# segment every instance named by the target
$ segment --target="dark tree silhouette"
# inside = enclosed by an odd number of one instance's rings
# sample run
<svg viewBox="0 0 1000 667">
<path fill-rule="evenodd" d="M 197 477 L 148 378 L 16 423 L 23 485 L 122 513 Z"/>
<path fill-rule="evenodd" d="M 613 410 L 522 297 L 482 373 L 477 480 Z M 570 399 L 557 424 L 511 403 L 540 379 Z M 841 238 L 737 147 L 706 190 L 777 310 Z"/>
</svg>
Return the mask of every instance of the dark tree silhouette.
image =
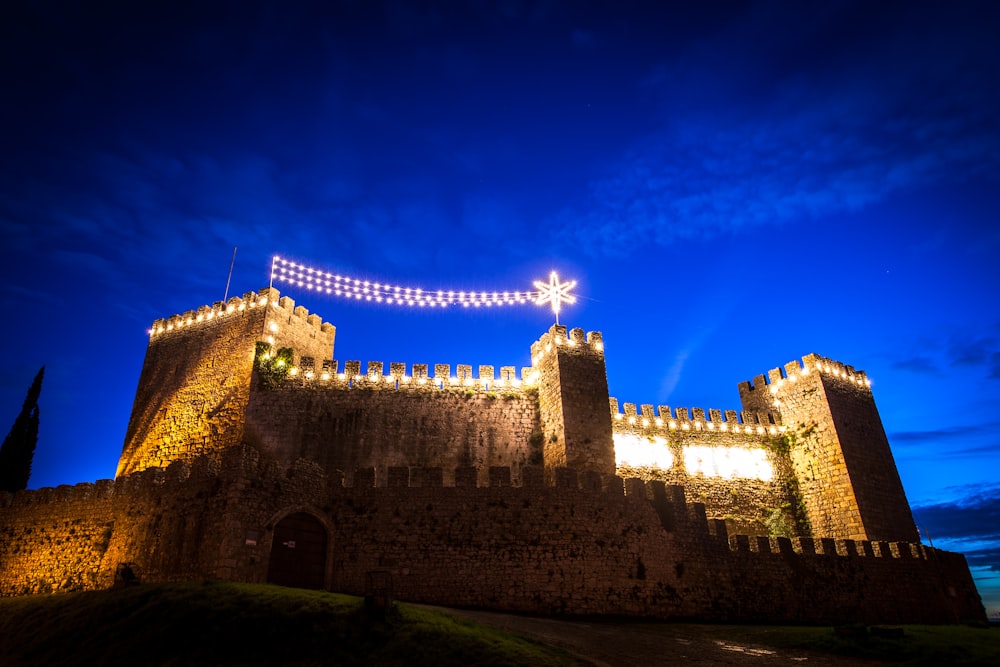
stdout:
<svg viewBox="0 0 1000 667">
<path fill-rule="evenodd" d="M 14 492 L 26 488 L 30 477 L 33 457 L 37 442 L 39 419 L 38 399 L 40 394 L 45 367 L 42 366 L 29 389 L 21 411 L 19 414 L 0 448 L 0 491 Z"/>
</svg>

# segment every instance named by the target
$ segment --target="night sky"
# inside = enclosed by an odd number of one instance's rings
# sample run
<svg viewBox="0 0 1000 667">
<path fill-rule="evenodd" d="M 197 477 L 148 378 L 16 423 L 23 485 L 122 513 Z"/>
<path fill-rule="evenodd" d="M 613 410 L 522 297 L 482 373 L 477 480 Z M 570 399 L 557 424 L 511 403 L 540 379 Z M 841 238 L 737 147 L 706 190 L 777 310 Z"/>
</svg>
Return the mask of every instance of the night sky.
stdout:
<svg viewBox="0 0 1000 667">
<path fill-rule="evenodd" d="M 1000 30 L 1000 4 L 965 2 L 685 3 L 673 10 L 656 3 L 397 2 L 279 3 L 79 3 L 13 1 L 0 10 L 0 252 L 3 270 L 0 388 L 0 431 L 10 427 L 38 367 L 46 365 L 39 440 L 30 488 L 113 477 L 152 321 L 222 299 L 234 246 L 239 246 L 229 295 L 266 287 L 273 254 L 338 273 L 425 289 L 524 290 L 553 270 L 578 281 L 579 302 L 561 313 L 562 324 L 603 332 L 611 393 L 621 401 L 738 410 L 736 383 L 812 352 L 867 370 L 907 495 L 926 543 L 966 553 L 991 616 L 1000 614 Z M 553 321 L 545 308 L 421 309 L 347 302 L 278 285 L 281 291 L 337 326 L 336 359 L 529 366 L 529 346 Z"/>
</svg>

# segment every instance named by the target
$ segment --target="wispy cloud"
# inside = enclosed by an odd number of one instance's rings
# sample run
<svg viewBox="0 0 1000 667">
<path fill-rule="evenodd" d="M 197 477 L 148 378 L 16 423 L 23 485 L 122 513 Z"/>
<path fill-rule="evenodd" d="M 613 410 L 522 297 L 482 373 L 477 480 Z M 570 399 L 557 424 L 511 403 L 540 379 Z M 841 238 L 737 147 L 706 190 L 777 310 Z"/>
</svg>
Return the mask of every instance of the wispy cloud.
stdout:
<svg viewBox="0 0 1000 667">
<path fill-rule="evenodd" d="M 828 47 L 830 26 L 807 16 L 795 30 L 778 31 L 754 65 L 706 57 L 715 47 L 718 53 L 736 54 L 756 43 L 761 13 L 749 17 L 745 24 L 698 45 L 696 55 L 679 54 L 674 61 L 661 64 L 649 79 L 650 94 L 663 106 L 663 129 L 644 138 L 617 164 L 592 182 L 587 203 L 563 212 L 553 220 L 554 235 L 573 242 L 594 239 L 595 252 L 623 252 L 639 239 L 667 244 L 694 237 L 712 237 L 790 221 L 807 222 L 871 205 L 900 190 L 941 183 L 1000 177 L 1000 135 L 993 120 L 1000 111 L 998 56 L 986 25 L 949 33 L 956 18 L 943 11 L 920 17 L 917 9 L 882 24 L 878 15 L 864 21 L 873 30 L 864 34 L 849 23 L 858 8 L 850 6 L 843 13 L 826 18 L 858 37 L 846 46 Z M 908 48 L 904 58 L 899 51 L 893 24 L 926 36 L 927 44 L 918 51 Z M 774 76 L 776 62 L 803 63 Z"/>
<path fill-rule="evenodd" d="M 918 524 L 928 532 L 933 540 L 945 542 L 964 552 L 973 566 L 988 568 L 993 571 L 1000 571 L 1000 486 L 992 484 L 961 487 L 955 490 L 962 494 L 957 500 L 948 502 L 913 507 L 913 514 Z"/>
</svg>

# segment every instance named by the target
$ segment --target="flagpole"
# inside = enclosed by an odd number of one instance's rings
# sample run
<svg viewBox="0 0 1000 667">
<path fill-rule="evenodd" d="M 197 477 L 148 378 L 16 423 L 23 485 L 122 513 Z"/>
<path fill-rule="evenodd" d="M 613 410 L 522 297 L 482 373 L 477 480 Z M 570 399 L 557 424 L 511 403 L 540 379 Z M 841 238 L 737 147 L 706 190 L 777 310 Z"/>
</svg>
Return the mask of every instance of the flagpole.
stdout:
<svg viewBox="0 0 1000 667">
<path fill-rule="evenodd" d="M 232 258 L 226 285 L 224 297 L 223 301 L 225 302 L 228 298 L 228 292 L 230 285 L 237 249 L 234 245 L 234 250 Z"/>
</svg>

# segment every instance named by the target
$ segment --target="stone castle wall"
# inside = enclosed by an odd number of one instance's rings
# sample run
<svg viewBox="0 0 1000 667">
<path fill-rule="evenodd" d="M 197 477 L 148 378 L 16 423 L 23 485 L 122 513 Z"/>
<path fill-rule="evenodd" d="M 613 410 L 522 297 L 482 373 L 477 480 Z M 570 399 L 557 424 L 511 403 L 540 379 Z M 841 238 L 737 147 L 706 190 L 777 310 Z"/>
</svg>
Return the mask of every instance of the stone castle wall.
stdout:
<svg viewBox="0 0 1000 667">
<path fill-rule="evenodd" d="M 176 460 L 189 460 L 204 454 L 210 454 L 242 442 L 244 414 L 249 397 L 256 342 L 269 340 L 277 347 L 291 346 L 301 356 L 311 356 L 323 359 L 332 356 L 335 329 L 286 297 L 280 298 L 276 289 L 266 289 L 250 293 L 166 319 L 156 320 L 153 324 L 117 474 L 128 474 L 149 467 L 163 467 Z"/>
<path fill-rule="evenodd" d="M 468 465 L 485 471 L 492 466 L 511 466 L 516 474 L 522 465 L 542 462 L 536 394 L 511 387 L 487 389 L 485 384 L 467 385 L 398 383 L 381 379 L 373 383 L 365 376 L 352 384 L 291 378 L 272 389 L 258 388 L 253 391 L 246 412 L 245 441 L 287 466 L 300 457 L 317 462 L 329 473 L 377 467 L 383 474 L 387 466 L 439 466 L 449 469 Z"/>
<path fill-rule="evenodd" d="M 607 411 L 608 389 L 602 336 L 597 332 L 586 333 L 581 329 L 573 329 L 567 337 L 567 327 L 555 325 L 531 346 L 532 366 L 537 375 L 541 424 L 544 437 L 544 460 L 547 467 L 565 466 L 611 474 L 615 469 L 611 422 Z"/>
<path fill-rule="evenodd" d="M 687 503 L 683 488 L 561 468 L 554 472 L 555 487 L 546 484 L 542 468 L 524 467 L 521 486 L 512 486 L 509 468 L 491 468 L 487 486 L 477 486 L 474 469 L 457 469 L 454 487 L 443 486 L 441 469 L 390 469 L 386 486 L 374 486 L 374 471 L 358 471 L 352 487 L 305 460 L 283 471 L 247 448 L 233 448 L 219 460 L 203 459 L 99 483 L 100 508 L 92 506 L 95 494 L 46 490 L 0 500 L 0 526 L 18 525 L 15 516 L 35 516 L 33 531 L 20 534 L 21 551 L 0 548 L 0 593 L 8 595 L 27 591 L 6 573 L 54 570 L 54 550 L 45 546 L 65 535 L 64 523 L 76 517 L 98 517 L 76 548 L 77 571 L 89 571 L 100 560 L 99 577 L 51 579 L 50 591 L 110 586 L 116 562 L 131 562 L 145 582 L 214 576 L 246 581 L 265 581 L 275 525 L 294 511 L 313 515 L 329 532 L 325 585 L 334 590 L 363 594 L 368 572 L 389 572 L 395 597 L 409 601 L 540 613 L 615 614 L 722 621 L 793 622 L 883 622 L 939 623 L 982 618 L 983 611 L 963 557 L 914 544 L 729 536 L 722 521 L 707 521 L 703 505 Z M 114 521 L 110 541 L 104 537 L 108 516 Z M 63 570 L 75 570 L 63 554 Z"/>
<path fill-rule="evenodd" d="M 800 362 L 794 361 L 739 385 L 741 399 L 746 410 L 775 410 L 782 416 L 790 446 L 789 453 L 806 512 L 816 535 L 833 535 L 854 539 L 883 539 L 918 542 L 919 538 L 877 409 L 865 374 L 841 363 L 809 354 Z"/>
<path fill-rule="evenodd" d="M 794 475 L 783 439 L 784 429 L 774 414 L 697 408 L 643 405 L 624 403 L 620 411 L 617 399 L 611 398 L 610 403 L 618 465 L 616 473 L 624 478 L 632 477 L 685 487 L 689 500 L 705 504 L 708 518 L 726 520 L 729 531 L 755 535 L 773 533 L 776 529 L 787 535 L 809 536 L 801 514 Z M 632 459 L 656 461 L 656 465 L 636 465 Z"/>
<path fill-rule="evenodd" d="M 540 613 L 619 614 L 725 621 L 835 622 L 952 622 L 985 617 L 964 557 L 921 547 L 864 373 L 813 355 L 739 386 L 743 412 L 622 404 L 609 398 L 601 334 L 554 326 L 531 346 L 532 365 L 516 376 L 513 368 L 459 366 L 391 363 L 343 363 L 333 360 L 334 328 L 270 288 L 154 323 L 116 480 L 0 496 L 0 595 L 108 587 L 119 564 L 132 563 L 144 581 L 168 581 L 215 577 L 266 582 L 274 556 L 276 528 L 288 517 L 310 517 L 327 536 L 322 587 L 361 594 L 372 571 L 389 573 L 399 599 Z M 259 342 L 295 350 L 284 380 L 254 362 Z M 629 462 L 628 448 L 645 462 Z"/>
</svg>

